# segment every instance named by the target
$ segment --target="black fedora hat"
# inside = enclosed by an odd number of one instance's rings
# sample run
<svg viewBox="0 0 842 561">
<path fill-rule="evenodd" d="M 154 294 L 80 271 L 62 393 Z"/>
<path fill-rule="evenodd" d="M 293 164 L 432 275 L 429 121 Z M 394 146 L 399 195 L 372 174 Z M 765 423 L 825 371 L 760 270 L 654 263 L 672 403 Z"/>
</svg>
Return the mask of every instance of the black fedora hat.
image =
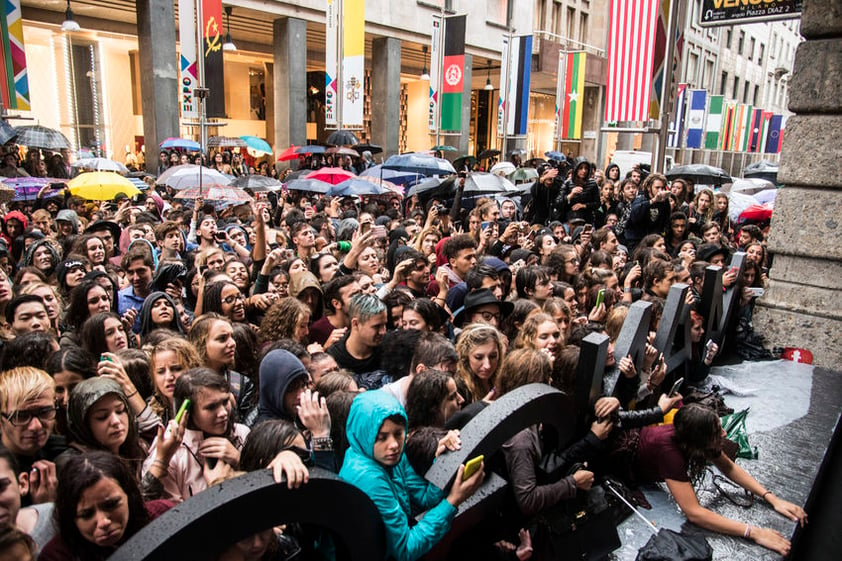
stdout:
<svg viewBox="0 0 842 561">
<path fill-rule="evenodd" d="M 464 305 L 455 314 L 453 322 L 455 326 L 461 327 L 468 313 L 481 306 L 492 304 L 499 305 L 501 316 L 506 316 L 513 310 L 514 306 L 511 302 L 503 301 L 498 300 L 490 289 L 478 289 L 466 295 L 464 301 Z"/>
</svg>

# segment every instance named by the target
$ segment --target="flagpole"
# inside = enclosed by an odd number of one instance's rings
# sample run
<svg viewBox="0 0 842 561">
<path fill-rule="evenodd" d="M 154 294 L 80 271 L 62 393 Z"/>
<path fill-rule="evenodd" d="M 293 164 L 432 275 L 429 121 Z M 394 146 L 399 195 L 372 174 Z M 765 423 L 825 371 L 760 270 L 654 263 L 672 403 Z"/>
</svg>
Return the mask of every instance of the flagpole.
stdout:
<svg viewBox="0 0 842 561">
<path fill-rule="evenodd" d="M 505 63 L 506 89 L 506 95 L 503 110 L 503 121 L 502 126 L 503 130 L 501 152 L 501 161 L 504 161 L 505 155 L 507 148 L 508 132 L 508 118 L 511 99 L 509 95 L 511 78 L 510 74 L 511 54 L 514 34 L 510 31 L 508 33 L 509 42 L 507 51 L 507 55 Z M 502 84 L 501 86 L 501 96 L 502 94 Z"/>
<path fill-rule="evenodd" d="M 667 39 L 664 63 L 664 81 L 662 89 L 662 97 L 660 107 L 660 129 L 658 135 L 658 142 L 655 165 L 653 171 L 664 172 L 667 143 L 667 139 L 670 117 L 673 111 L 673 97 L 672 93 L 674 81 L 674 74 L 676 70 L 674 62 L 675 54 L 675 30 L 682 0 L 671 0 L 670 13 L 666 35 Z"/>
<path fill-rule="evenodd" d="M 444 38 L 447 28 L 447 20 L 445 16 L 445 11 L 442 4 L 440 15 L 441 25 L 437 40 L 438 44 L 436 61 L 437 69 L 437 79 L 436 90 L 438 98 L 437 102 L 435 138 L 435 147 L 440 145 L 442 106 L 443 95 L 442 92 L 444 71 L 443 66 L 443 44 Z"/>
<path fill-rule="evenodd" d="M 344 0 L 337 0 L 337 27 L 338 31 L 337 46 L 337 106 L 337 130 L 342 130 L 344 125 L 343 120 L 343 110 L 345 90 L 343 78 L 344 54 Z"/>
<path fill-rule="evenodd" d="M 563 82 L 557 85 L 557 91 L 562 95 L 556 96 L 562 98 L 556 100 L 559 105 L 556 117 L 557 125 L 557 151 L 562 152 L 562 139 L 563 133 L 562 126 L 563 120 L 562 113 L 565 101 L 566 102 L 565 96 L 567 78 L 566 71 L 566 62 L 568 54 L 566 41 L 564 47 L 559 49 L 559 55 L 560 61 L 558 71 L 560 75 L 563 67 L 565 68 Z M 561 81 L 563 79 L 558 75 L 557 80 Z"/>
</svg>

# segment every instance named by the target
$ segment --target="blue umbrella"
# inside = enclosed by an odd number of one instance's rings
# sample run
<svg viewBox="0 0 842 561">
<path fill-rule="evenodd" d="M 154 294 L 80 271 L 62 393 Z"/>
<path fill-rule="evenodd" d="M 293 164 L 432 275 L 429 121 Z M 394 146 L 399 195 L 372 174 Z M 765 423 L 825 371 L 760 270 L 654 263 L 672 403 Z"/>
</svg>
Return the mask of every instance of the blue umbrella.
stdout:
<svg viewBox="0 0 842 561">
<path fill-rule="evenodd" d="M 383 169 L 389 169 L 415 173 L 423 175 L 447 175 L 456 173 L 455 169 L 449 161 L 424 154 L 418 153 L 408 153 L 389 157 L 383 165 Z"/>
<path fill-rule="evenodd" d="M 272 149 L 270 145 L 264 140 L 258 137 L 249 135 L 239 137 L 247 144 L 247 147 L 257 152 L 262 152 L 266 154 L 272 154 Z"/>
<path fill-rule="evenodd" d="M 554 160 L 562 162 L 566 161 L 565 155 L 558 151 L 548 151 L 543 154 L 550 160 Z"/>
<path fill-rule="evenodd" d="M 332 185 L 326 182 L 313 179 L 305 179 L 295 179 L 287 182 L 285 187 L 289 190 L 304 191 L 322 194 L 326 194 L 330 189 Z"/>
<path fill-rule="evenodd" d="M 391 192 L 380 185 L 361 178 L 351 178 L 335 185 L 326 193 L 331 196 L 350 196 L 373 195 L 379 195 Z"/>
<path fill-rule="evenodd" d="M 296 148 L 294 151 L 297 154 L 321 154 L 325 153 L 326 149 L 324 146 L 314 145 L 307 145 Z"/>
<path fill-rule="evenodd" d="M 384 169 L 382 163 L 363 170 L 359 177 L 371 177 L 386 180 L 399 185 L 405 184 L 417 178 L 417 174 L 413 172 L 407 172 L 389 169 Z"/>
<path fill-rule="evenodd" d="M 192 140 L 181 138 L 169 137 L 160 144 L 160 147 L 166 149 L 177 148 L 195 151 L 202 149 L 199 143 Z"/>
</svg>

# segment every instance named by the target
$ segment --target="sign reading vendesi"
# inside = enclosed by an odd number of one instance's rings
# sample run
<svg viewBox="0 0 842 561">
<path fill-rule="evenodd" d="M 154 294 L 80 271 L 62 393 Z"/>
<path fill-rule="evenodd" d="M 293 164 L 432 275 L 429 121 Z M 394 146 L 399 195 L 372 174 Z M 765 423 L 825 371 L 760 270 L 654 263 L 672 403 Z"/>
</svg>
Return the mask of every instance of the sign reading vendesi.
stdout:
<svg viewBox="0 0 842 561">
<path fill-rule="evenodd" d="M 703 0 L 703 7 L 699 24 L 703 26 L 719 26 L 762 21 L 768 21 L 798 18 L 802 10 L 803 0 Z"/>
</svg>

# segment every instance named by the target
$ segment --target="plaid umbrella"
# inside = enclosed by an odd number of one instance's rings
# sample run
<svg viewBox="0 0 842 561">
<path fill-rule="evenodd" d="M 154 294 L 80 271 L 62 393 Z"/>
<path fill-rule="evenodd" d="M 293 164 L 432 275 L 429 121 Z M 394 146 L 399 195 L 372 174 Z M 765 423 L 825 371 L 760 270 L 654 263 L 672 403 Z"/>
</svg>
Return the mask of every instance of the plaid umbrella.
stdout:
<svg viewBox="0 0 842 561">
<path fill-rule="evenodd" d="M 223 136 L 212 136 L 208 141 L 208 147 L 247 147 L 246 142 L 240 138 Z"/>
<path fill-rule="evenodd" d="M 189 199 L 195 199 L 200 198 L 212 201 L 225 201 L 226 203 L 239 204 L 252 202 L 254 199 L 247 193 L 243 189 L 226 184 L 210 183 L 205 183 L 201 188 L 197 187 L 189 188 L 179 192 L 175 196 L 176 198 Z"/>
<path fill-rule="evenodd" d="M 184 164 L 169 168 L 158 177 L 157 184 L 167 185 L 175 189 L 185 189 L 202 185 L 209 185 L 213 184 L 228 185 L 231 181 L 230 177 L 223 174 L 215 170 L 194 164 Z"/>
<path fill-rule="evenodd" d="M 0 144 L 4 144 L 15 138 L 16 134 L 13 128 L 9 125 L 7 121 L 0 119 Z"/>
<path fill-rule="evenodd" d="M 110 200 L 121 193 L 131 197 L 140 193 L 139 189 L 128 179 L 118 174 L 111 172 L 98 171 L 80 174 L 66 184 L 72 195 L 78 196 L 88 200 Z"/>
<path fill-rule="evenodd" d="M 271 177 L 259 175 L 245 175 L 237 178 L 229 184 L 230 186 L 244 189 L 248 188 L 255 192 L 279 191 L 282 187 L 283 183 Z"/>
<path fill-rule="evenodd" d="M 70 166 L 74 168 L 80 168 L 95 171 L 112 171 L 122 173 L 128 173 L 128 168 L 124 165 L 118 162 L 105 158 L 85 158 L 76 161 Z"/>
<path fill-rule="evenodd" d="M 165 149 L 174 148 L 197 151 L 202 148 L 198 142 L 191 140 L 182 138 L 170 137 L 161 142 L 160 147 Z"/>
<path fill-rule="evenodd" d="M 332 168 L 325 167 L 311 173 L 306 176 L 307 179 L 314 179 L 326 182 L 335 185 L 349 179 L 355 178 L 356 175 L 341 168 L 332 167 Z"/>
<path fill-rule="evenodd" d="M 59 131 L 38 125 L 28 125 L 26 126 L 20 126 L 13 129 L 17 137 L 16 143 L 31 148 L 40 148 L 52 150 L 71 149 L 70 141 Z"/>
</svg>

